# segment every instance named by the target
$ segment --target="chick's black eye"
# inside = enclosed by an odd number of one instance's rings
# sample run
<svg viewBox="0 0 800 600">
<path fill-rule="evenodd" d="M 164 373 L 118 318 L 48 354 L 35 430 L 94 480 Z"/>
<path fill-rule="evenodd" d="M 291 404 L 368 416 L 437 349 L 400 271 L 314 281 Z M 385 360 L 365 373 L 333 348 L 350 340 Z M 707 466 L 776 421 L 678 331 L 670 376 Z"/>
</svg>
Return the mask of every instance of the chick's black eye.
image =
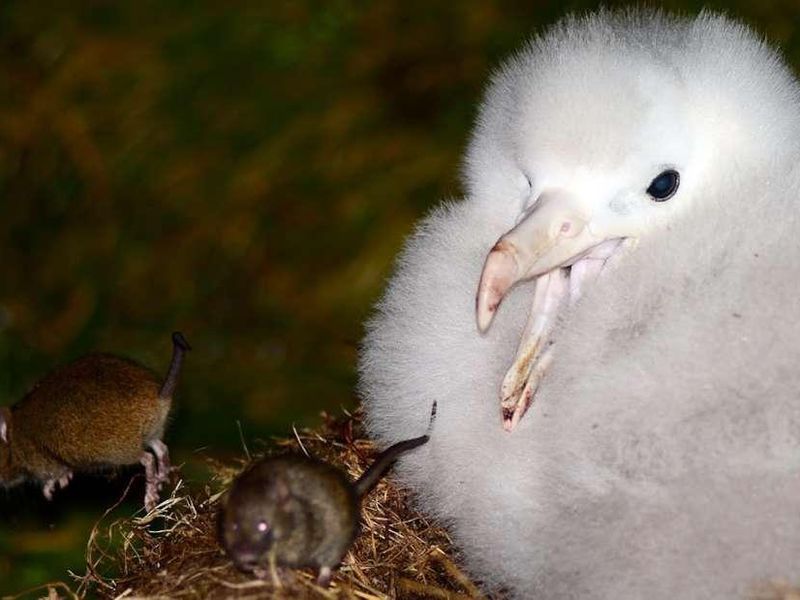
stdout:
<svg viewBox="0 0 800 600">
<path fill-rule="evenodd" d="M 680 177 L 677 171 L 671 169 L 663 172 L 654 178 L 647 189 L 647 193 L 657 202 L 662 202 L 672 197 L 676 192 L 679 186 Z"/>
</svg>

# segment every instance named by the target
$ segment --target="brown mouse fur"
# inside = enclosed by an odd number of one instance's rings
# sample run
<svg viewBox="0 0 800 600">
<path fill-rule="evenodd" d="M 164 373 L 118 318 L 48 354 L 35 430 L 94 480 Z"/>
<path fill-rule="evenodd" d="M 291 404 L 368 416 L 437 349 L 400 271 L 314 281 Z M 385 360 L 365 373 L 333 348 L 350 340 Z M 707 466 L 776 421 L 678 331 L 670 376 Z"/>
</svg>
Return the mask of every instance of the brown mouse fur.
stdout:
<svg viewBox="0 0 800 600">
<path fill-rule="evenodd" d="M 288 455 L 268 458 L 256 462 L 238 478 L 231 490 L 221 520 L 220 534 L 224 546 L 238 568 L 244 572 L 261 570 L 273 552 L 275 564 L 290 567 L 312 567 L 318 569 L 320 581 L 327 584 L 332 569 L 338 565 L 357 534 L 359 518 L 359 499 L 353 486 L 341 471 L 323 462 L 300 455 Z"/>
<path fill-rule="evenodd" d="M 162 439 L 185 352 L 191 348 L 182 335 L 176 332 L 173 336 L 173 356 L 167 376 L 162 384 L 151 370 L 129 359 L 107 354 L 90 354 L 56 369 L 37 382 L 24 398 L 10 408 L 0 410 L 0 484 L 11 485 L 30 479 L 41 483 L 45 497 L 50 499 L 57 486 L 64 488 L 74 472 L 124 466 L 139 462 L 144 465 L 146 473 L 145 507 L 149 510 L 157 503 L 160 486 L 167 481 L 170 469 L 168 451 Z"/>
<path fill-rule="evenodd" d="M 333 569 L 340 563 L 358 532 L 360 516 L 359 503 L 400 455 L 427 442 L 429 437 L 425 435 L 397 443 L 382 452 L 362 476 L 354 484 L 337 468 L 318 460 L 295 454 L 264 458 L 254 463 L 239 476 L 233 484 L 220 517 L 220 539 L 228 554 L 240 570 L 258 572 L 269 566 L 275 579 L 274 565 L 318 568 L 318 582 L 327 586 Z"/>
</svg>

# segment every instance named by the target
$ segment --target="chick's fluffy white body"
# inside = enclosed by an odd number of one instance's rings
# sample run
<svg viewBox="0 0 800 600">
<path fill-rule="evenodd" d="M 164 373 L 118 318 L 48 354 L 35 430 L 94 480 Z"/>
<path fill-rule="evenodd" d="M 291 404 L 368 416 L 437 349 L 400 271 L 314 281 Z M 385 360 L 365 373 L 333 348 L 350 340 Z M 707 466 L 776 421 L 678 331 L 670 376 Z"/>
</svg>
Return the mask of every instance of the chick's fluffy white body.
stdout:
<svg viewBox="0 0 800 600">
<path fill-rule="evenodd" d="M 517 597 L 566 598 L 743 598 L 753 587 L 776 579 L 799 579 L 800 529 L 796 503 L 800 493 L 800 175 L 800 107 L 796 82 L 775 54 L 747 29 L 714 14 L 686 21 L 648 13 L 606 13 L 564 21 L 511 60 L 492 82 L 467 156 L 467 198 L 435 209 L 410 239 L 368 330 L 361 357 L 361 388 L 371 433 L 387 444 L 424 430 L 431 401 L 438 401 L 438 420 L 428 445 L 403 460 L 398 471 L 425 509 L 449 527 L 470 571 L 490 587 L 503 587 Z M 557 354 L 537 392 L 533 406 L 512 434 L 502 431 L 497 400 L 499 382 L 512 359 L 535 285 L 529 281 L 513 287 L 484 336 L 476 330 L 474 297 L 487 251 L 544 190 L 555 187 L 598 201 L 602 219 L 636 220 L 636 247 L 617 254 L 580 298 L 560 312 L 553 334 Z M 676 167 L 682 179 L 675 197 L 660 204 L 643 196 L 649 182 L 665 164 Z"/>
</svg>

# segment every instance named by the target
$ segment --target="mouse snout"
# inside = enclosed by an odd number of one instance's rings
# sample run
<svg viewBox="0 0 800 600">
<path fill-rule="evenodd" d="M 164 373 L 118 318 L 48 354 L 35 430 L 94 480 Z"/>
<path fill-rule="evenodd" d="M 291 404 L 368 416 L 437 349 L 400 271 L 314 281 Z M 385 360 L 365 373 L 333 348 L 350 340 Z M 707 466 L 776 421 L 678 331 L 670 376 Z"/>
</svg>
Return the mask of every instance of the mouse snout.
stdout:
<svg viewBox="0 0 800 600">
<path fill-rule="evenodd" d="M 244 522 L 230 521 L 224 531 L 223 540 L 228 554 L 238 569 L 247 572 L 251 572 L 257 567 L 266 563 L 268 555 L 272 547 L 273 541 L 272 531 L 264 519 L 257 519 L 255 523 L 246 518 Z"/>
<path fill-rule="evenodd" d="M 250 552 L 242 552 L 232 549 L 230 552 L 233 562 L 237 569 L 244 572 L 252 572 L 259 566 L 259 562 L 260 555 Z"/>
<path fill-rule="evenodd" d="M 250 572 L 260 565 L 266 563 L 271 545 L 269 544 L 254 543 L 250 540 L 245 539 L 236 541 L 227 544 L 227 552 L 237 568 L 246 572 Z"/>
</svg>

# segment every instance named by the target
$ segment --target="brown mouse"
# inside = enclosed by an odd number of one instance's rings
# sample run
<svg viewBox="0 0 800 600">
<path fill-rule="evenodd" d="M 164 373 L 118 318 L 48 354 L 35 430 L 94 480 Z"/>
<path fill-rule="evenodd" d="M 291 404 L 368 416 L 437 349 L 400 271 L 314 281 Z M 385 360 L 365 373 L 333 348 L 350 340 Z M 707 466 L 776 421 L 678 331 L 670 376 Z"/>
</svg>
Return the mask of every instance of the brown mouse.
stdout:
<svg viewBox="0 0 800 600">
<path fill-rule="evenodd" d="M 275 579 L 274 566 L 318 568 L 318 584 L 325 586 L 329 583 L 333 569 L 338 566 L 358 533 L 360 517 L 360 501 L 376 484 L 395 460 L 402 454 L 427 442 L 429 435 L 398 442 L 382 452 L 361 477 L 353 484 L 340 469 L 318 460 L 297 454 L 264 458 L 251 465 L 233 483 L 220 518 L 220 535 L 222 544 L 235 565 L 242 571 L 260 574 L 269 566 Z"/>
<path fill-rule="evenodd" d="M 27 480 L 41 483 L 44 496 L 50 500 L 57 487 L 65 488 L 74 473 L 141 463 L 146 475 L 145 507 L 149 511 L 157 504 L 160 486 L 169 480 L 170 468 L 168 450 L 162 439 L 174 391 L 178 381 L 184 356 L 190 347 L 180 332 L 172 334 L 173 352 L 168 372 L 162 384 L 154 372 L 132 360 L 108 354 L 90 354 L 54 370 L 37 382 L 24 398 L 12 406 L 0 409 L 0 485 L 10 486 Z"/>
</svg>

